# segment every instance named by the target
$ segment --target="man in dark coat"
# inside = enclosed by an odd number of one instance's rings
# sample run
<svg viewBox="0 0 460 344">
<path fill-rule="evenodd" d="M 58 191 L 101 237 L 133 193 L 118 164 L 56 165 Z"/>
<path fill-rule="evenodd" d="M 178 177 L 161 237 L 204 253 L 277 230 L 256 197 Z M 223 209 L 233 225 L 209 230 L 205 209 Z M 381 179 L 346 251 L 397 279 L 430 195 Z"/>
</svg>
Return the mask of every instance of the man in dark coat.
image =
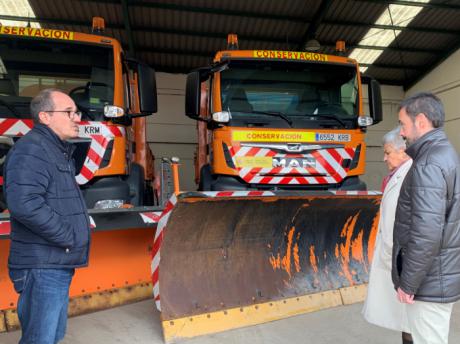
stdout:
<svg viewBox="0 0 460 344">
<path fill-rule="evenodd" d="M 392 277 L 400 301 L 406 303 L 410 330 L 415 344 L 434 343 L 440 344 L 448 342 L 449 324 L 453 303 L 460 298 L 460 163 L 457 153 L 447 138 L 443 130 L 444 118 L 444 110 L 441 101 L 432 93 L 418 93 L 403 101 L 400 106 L 399 117 L 401 128 L 400 132 L 409 145 L 406 152 L 414 161 L 402 185 L 397 207 L 393 238 Z"/>
<path fill-rule="evenodd" d="M 54 344 L 63 339 L 66 330 L 69 287 L 76 267 L 86 266 L 88 262 L 90 235 L 89 219 L 84 200 L 75 179 L 75 167 L 72 157 L 73 145 L 66 140 L 78 137 L 81 115 L 72 99 L 63 92 L 51 88 L 40 92 L 31 102 L 31 114 L 35 124 L 34 128 L 14 145 L 7 157 L 4 168 L 4 191 L 11 218 L 11 244 L 8 263 L 10 277 L 19 296 L 17 310 L 22 329 L 22 336 L 20 343 Z"/>
</svg>

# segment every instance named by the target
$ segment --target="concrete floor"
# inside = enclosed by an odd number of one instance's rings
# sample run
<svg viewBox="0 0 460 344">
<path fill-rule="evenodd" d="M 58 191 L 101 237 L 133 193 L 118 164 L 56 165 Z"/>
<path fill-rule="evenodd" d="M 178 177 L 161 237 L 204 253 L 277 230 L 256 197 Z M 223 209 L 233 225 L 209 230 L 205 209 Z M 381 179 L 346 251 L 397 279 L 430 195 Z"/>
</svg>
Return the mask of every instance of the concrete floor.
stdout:
<svg viewBox="0 0 460 344">
<path fill-rule="evenodd" d="M 361 343 L 384 344 L 394 344 L 402 342 L 398 333 L 367 324 L 363 319 L 360 313 L 362 304 L 355 304 L 298 316 L 265 324 L 182 341 L 188 344 L 278 344 L 282 343 L 323 344 L 357 344 Z M 163 343 L 159 315 L 155 309 L 152 301 L 144 301 L 133 304 L 69 319 L 67 336 L 61 344 L 108 344 L 114 343 L 131 344 L 135 343 L 156 344 Z M 460 306 L 455 304 L 450 328 L 450 343 L 460 343 Z M 0 344 L 6 344 L 18 343 L 20 332 L 16 332 L 0 334 Z"/>
</svg>

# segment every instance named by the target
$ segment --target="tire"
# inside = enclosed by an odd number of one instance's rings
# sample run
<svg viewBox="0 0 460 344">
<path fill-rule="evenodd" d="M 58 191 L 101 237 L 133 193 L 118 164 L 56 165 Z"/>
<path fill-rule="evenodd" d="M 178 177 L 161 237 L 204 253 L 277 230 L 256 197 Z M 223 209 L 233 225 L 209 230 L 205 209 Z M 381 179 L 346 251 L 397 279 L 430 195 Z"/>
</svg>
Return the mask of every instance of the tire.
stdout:
<svg viewBox="0 0 460 344">
<path fill-rule="evenodd" d="M 211 169 L 209 164 L 202 166 L 201 170 L 200 171 L 200 178 L 198 190 L 201 191 L 211 191 L 213 177 L 212 179 Z"/>
</svg>

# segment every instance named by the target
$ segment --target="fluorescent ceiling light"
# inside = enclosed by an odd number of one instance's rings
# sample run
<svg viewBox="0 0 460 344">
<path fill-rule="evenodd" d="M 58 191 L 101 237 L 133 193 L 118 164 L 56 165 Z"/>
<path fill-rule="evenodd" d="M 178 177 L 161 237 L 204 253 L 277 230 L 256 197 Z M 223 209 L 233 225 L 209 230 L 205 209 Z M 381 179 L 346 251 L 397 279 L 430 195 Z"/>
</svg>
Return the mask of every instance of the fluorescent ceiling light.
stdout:
<svg viewBox="0 0 460 344">
<path fill-rule="evenodd" d="M 36 18 L 35 14 L 32 9 L 28 1 L 29 0 L 2 0 L 0 3 L 0 13 L 4 15 L 14 16 L 18 16 L 30 18 Z M 1 19 L 0 21 L 1 25 L 8 26 L 26 26 L 27 22 L 22 21 L 18 21 L 6 20 Z M 31 22 L 31 27 L 40 28 L 40 24 L 37 22 Z"/>
<path fill-rule="evenodd" d="M 407 6 L 403 5 L 389 4 L 387 8 L 377 20 L 374 24 L 383 25 L 391 25 L 405 27 L 412 21 L 423 8 L 422 6 Z M 364 37 L 358 44 L 373 46 L 389 46 L 401 32 L 401 30 L 395 30 L 371 28 Z M 383 50 L 379 50 L 356 48 L 350 53 L 349 57 L 355 59 L 360 63 L 371 64 L 379 57 Z M 431 0 L 408 0 L 412 2 L 420 2 L 427 3 Z M 361 72 L 365 72 L 368 67 L 360 67 Z"/>
</svg>

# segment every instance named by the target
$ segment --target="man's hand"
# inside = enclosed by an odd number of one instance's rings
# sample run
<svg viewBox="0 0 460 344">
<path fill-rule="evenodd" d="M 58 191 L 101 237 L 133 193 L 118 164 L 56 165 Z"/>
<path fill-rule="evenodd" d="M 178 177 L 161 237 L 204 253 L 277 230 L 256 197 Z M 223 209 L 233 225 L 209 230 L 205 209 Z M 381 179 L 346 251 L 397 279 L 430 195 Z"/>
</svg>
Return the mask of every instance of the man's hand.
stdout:
<svg viewBox="0 0 460 344">
<path fill-rule="evenodd" d="M 400 288 L 398 288 L 397 291 L 398 296 L 397 296 L 399 301 L 402 303 L 412 304 L 416 302 L 414 300 L 414 295 L 411 295 L 406 293 Z"/>
</svg>

